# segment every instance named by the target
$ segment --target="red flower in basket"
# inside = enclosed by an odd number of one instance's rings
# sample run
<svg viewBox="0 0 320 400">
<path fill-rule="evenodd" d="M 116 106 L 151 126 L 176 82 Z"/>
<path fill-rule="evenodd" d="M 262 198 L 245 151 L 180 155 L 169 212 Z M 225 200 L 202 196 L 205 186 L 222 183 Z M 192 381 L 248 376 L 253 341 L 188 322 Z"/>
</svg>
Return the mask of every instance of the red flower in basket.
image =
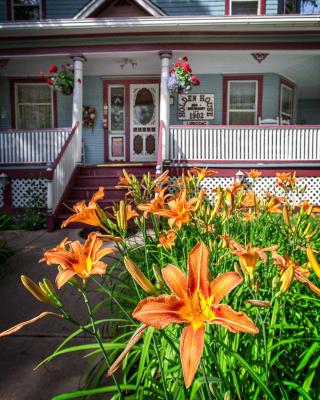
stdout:
<svg viewBox="0 0 320 400">
<path fill-rule="evenodd" d="M 51 73 L 55 73 L 59 70 L 58 69 L 56 65 L 52 65 L 49 69 L 48 71 L 49 75 Z"/>
<path fill-rule="evenodd" d="M 185 56 L 181 59 L 183 59 L 183 61 L 187 62 L 188 61 L 188 57 L 186 56 Z"/>
<path fill-rule="evenodd" d="M 198 78 L 194 75 L 192 75 L 191 78 L 191 80 L 194 85 L 195 86 L 199 86 L 200 84 L 200 82 Z"/>
<path fill-rule="evenodd" d="M 192 72 L 191 67 L 190 69 L 190 64 L 187 62 L 184 63 L 182 68 L 183 72 Z"/>
<path fill-rule="evenodd" d="M 50 78 L 47 79 L 47 84 L 51 86 L 53 85 L 53 80 Z"/>
<path fill-rule="evenodd" d="M 177 61 L 174 65 L 175 68 L 177 68 L 181 66 L 181 62 L 179 61 Z"/>
</svg>

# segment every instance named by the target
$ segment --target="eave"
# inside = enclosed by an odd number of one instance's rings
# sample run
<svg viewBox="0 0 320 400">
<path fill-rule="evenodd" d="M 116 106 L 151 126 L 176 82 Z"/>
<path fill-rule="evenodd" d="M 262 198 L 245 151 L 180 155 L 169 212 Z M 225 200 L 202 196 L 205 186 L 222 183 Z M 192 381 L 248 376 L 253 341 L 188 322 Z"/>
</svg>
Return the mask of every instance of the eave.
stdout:
<svg viewBox="0 0 320 400">
<path fill-rule="evenodd" d="M 10 22 L 0 24 L 0 37 L 4 38 L 15 37 L 34 37 L 63 35 L 68 36 L 86 34 L 92 35 L 97 34 L 116 34 L 157 33 L 174 32 L 179 33 L 188 32 L 192 33 L 211 32 L 213 33 L 218 32 L 226 33 L 239 32 L 249 33 L 266 32 L 280 32 L 287 33 L 292 31 L 304 33 L 306 32 L 320 32 L 320 15 L 305 15 L 301 16 L 258 16 L 238 17 L 234 16 L 208 17 L 155 17 L 104 19 L 96 19 L 92 18 L 80 19 L 67 19 L 49 20 L 30 22 Z"/>
</svg>

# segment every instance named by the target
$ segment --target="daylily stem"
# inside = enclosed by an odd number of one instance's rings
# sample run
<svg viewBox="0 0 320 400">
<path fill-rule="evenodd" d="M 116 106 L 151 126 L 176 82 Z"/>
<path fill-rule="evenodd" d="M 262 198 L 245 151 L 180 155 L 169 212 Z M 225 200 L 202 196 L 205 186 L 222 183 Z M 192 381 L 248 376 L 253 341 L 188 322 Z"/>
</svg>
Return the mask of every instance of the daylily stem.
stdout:
<svg viewBox="0 0 320 400">
<path fill-rule="evenodd" d="M 155 339 L 153 335 L 153 341 L 156 354 L 158 359 L 159 365 L 160 370 L 162 379 L 164 394 L 166 400 L 169 400 L 166 386 L 165 377 L 162 364 L 157 346 L 156 340 Z"/>
<path fill-rule="evenodd" d="M 203 374 L 204 379 L 205 381 L 207 394 L 208 396 L 207 398 L 210 400 L 212 399 L 211 393 L 209 385 L 209 382 L 205 371 L 205 367 L 202 358 L 201 361 L 200 361 Z"/>
<path fill-rule="evenodd" d="M 103 344 L 101 340 L 99 331 L 96 328 L 96 327 L 93 315 L 91 308 L 85 289 L 79 289 L 82 295 L 88 311 L 92 327 L 92 333 L 96 340 L 102 352 L 106 363 L 108 368 L 108 370 L 111 366 L 108 356 L 104 348 Z M 121 389 L 117 380 L 113 374 L 112 377 L 115 384 L 120 397 L 120 399 L 124 399 Z"/>
</svg>

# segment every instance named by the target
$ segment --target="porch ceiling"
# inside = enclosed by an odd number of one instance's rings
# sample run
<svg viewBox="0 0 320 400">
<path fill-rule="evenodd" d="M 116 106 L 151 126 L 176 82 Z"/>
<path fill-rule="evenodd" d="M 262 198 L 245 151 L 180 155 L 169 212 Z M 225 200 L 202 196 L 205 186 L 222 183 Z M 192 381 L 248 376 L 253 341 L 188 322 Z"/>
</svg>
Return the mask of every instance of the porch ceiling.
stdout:
<svg viewBox="0 0 320 400">
<path fill-rule="evenodd" d="M 262 51 L 257 47 L 256 51 L 243 50 L 239 51 L 187 51 L 192 67 L 196 74 L 245 74 L 274 73 L 279 74 L 293 81 L 297 86 L 299 98 L 308 99 L 320 99 L 320 50 L 292 51 L 274 50 L 262 52 L 268 53 L 267 58 L 260 64 L 252 57 L 251 53 Z M 84 68 L 84 75 L 105 77 L 128 76 L 160 76 L 160 63 L 158 52 L 154 51 L 146 52 L 137 51 L 135 52 L 117 52 L 100 54 L 84 54 L 87 58 Z M 50 56 L 28 57 L 12 57 L 7 65 L 0 70 L 0 76 L 37 76 L 40 70 L 47 71 L 51 63 L 60 64 L 70 62 L 70 58 L 63 56 Z M 124 58 L 132 59 L 138 64 L 133 69 L 130 63 L 121 68 Z M 173 51 L 173 60 L 186 54 L 180 51 Z"/>
</svg>

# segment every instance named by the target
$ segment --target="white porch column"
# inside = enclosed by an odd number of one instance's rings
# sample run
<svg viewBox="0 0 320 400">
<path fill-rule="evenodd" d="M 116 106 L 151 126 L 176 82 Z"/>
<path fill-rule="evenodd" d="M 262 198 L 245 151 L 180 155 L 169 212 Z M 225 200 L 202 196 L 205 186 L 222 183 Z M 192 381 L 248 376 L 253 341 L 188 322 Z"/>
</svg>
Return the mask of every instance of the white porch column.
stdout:
<svg viewBox="0 0 320 400">
<path fill-rule="evenodd" d="M 79 124 L 77 129 L 78 141 L 77 158 L 77 162 L 81 163 L 82 149 L 82 121 L 83 111 L 82 113 L 83 105 L 83 62 L 87 60 L 84 56 L 80 55 L 74 55 L 70 57 L 73 59 L 74 74 L 74 79 L 73 100 L 72 123 L 72 127 L 74 127 L 78 121 Z"/>
<path fill-rule="evenodd" d="M 162 160 L 168 159 L 169 155 L 169 134 L 170 112 L 170 97 L 167 85 L 167 80 L 168 80 L 171 61 L 172 55 L 172 51 L 160 51 L 159 56 L 161 60 L 161 73 L 160 96 L 160 121 L 163 121 L 162 151 Z"/>
</svg>

